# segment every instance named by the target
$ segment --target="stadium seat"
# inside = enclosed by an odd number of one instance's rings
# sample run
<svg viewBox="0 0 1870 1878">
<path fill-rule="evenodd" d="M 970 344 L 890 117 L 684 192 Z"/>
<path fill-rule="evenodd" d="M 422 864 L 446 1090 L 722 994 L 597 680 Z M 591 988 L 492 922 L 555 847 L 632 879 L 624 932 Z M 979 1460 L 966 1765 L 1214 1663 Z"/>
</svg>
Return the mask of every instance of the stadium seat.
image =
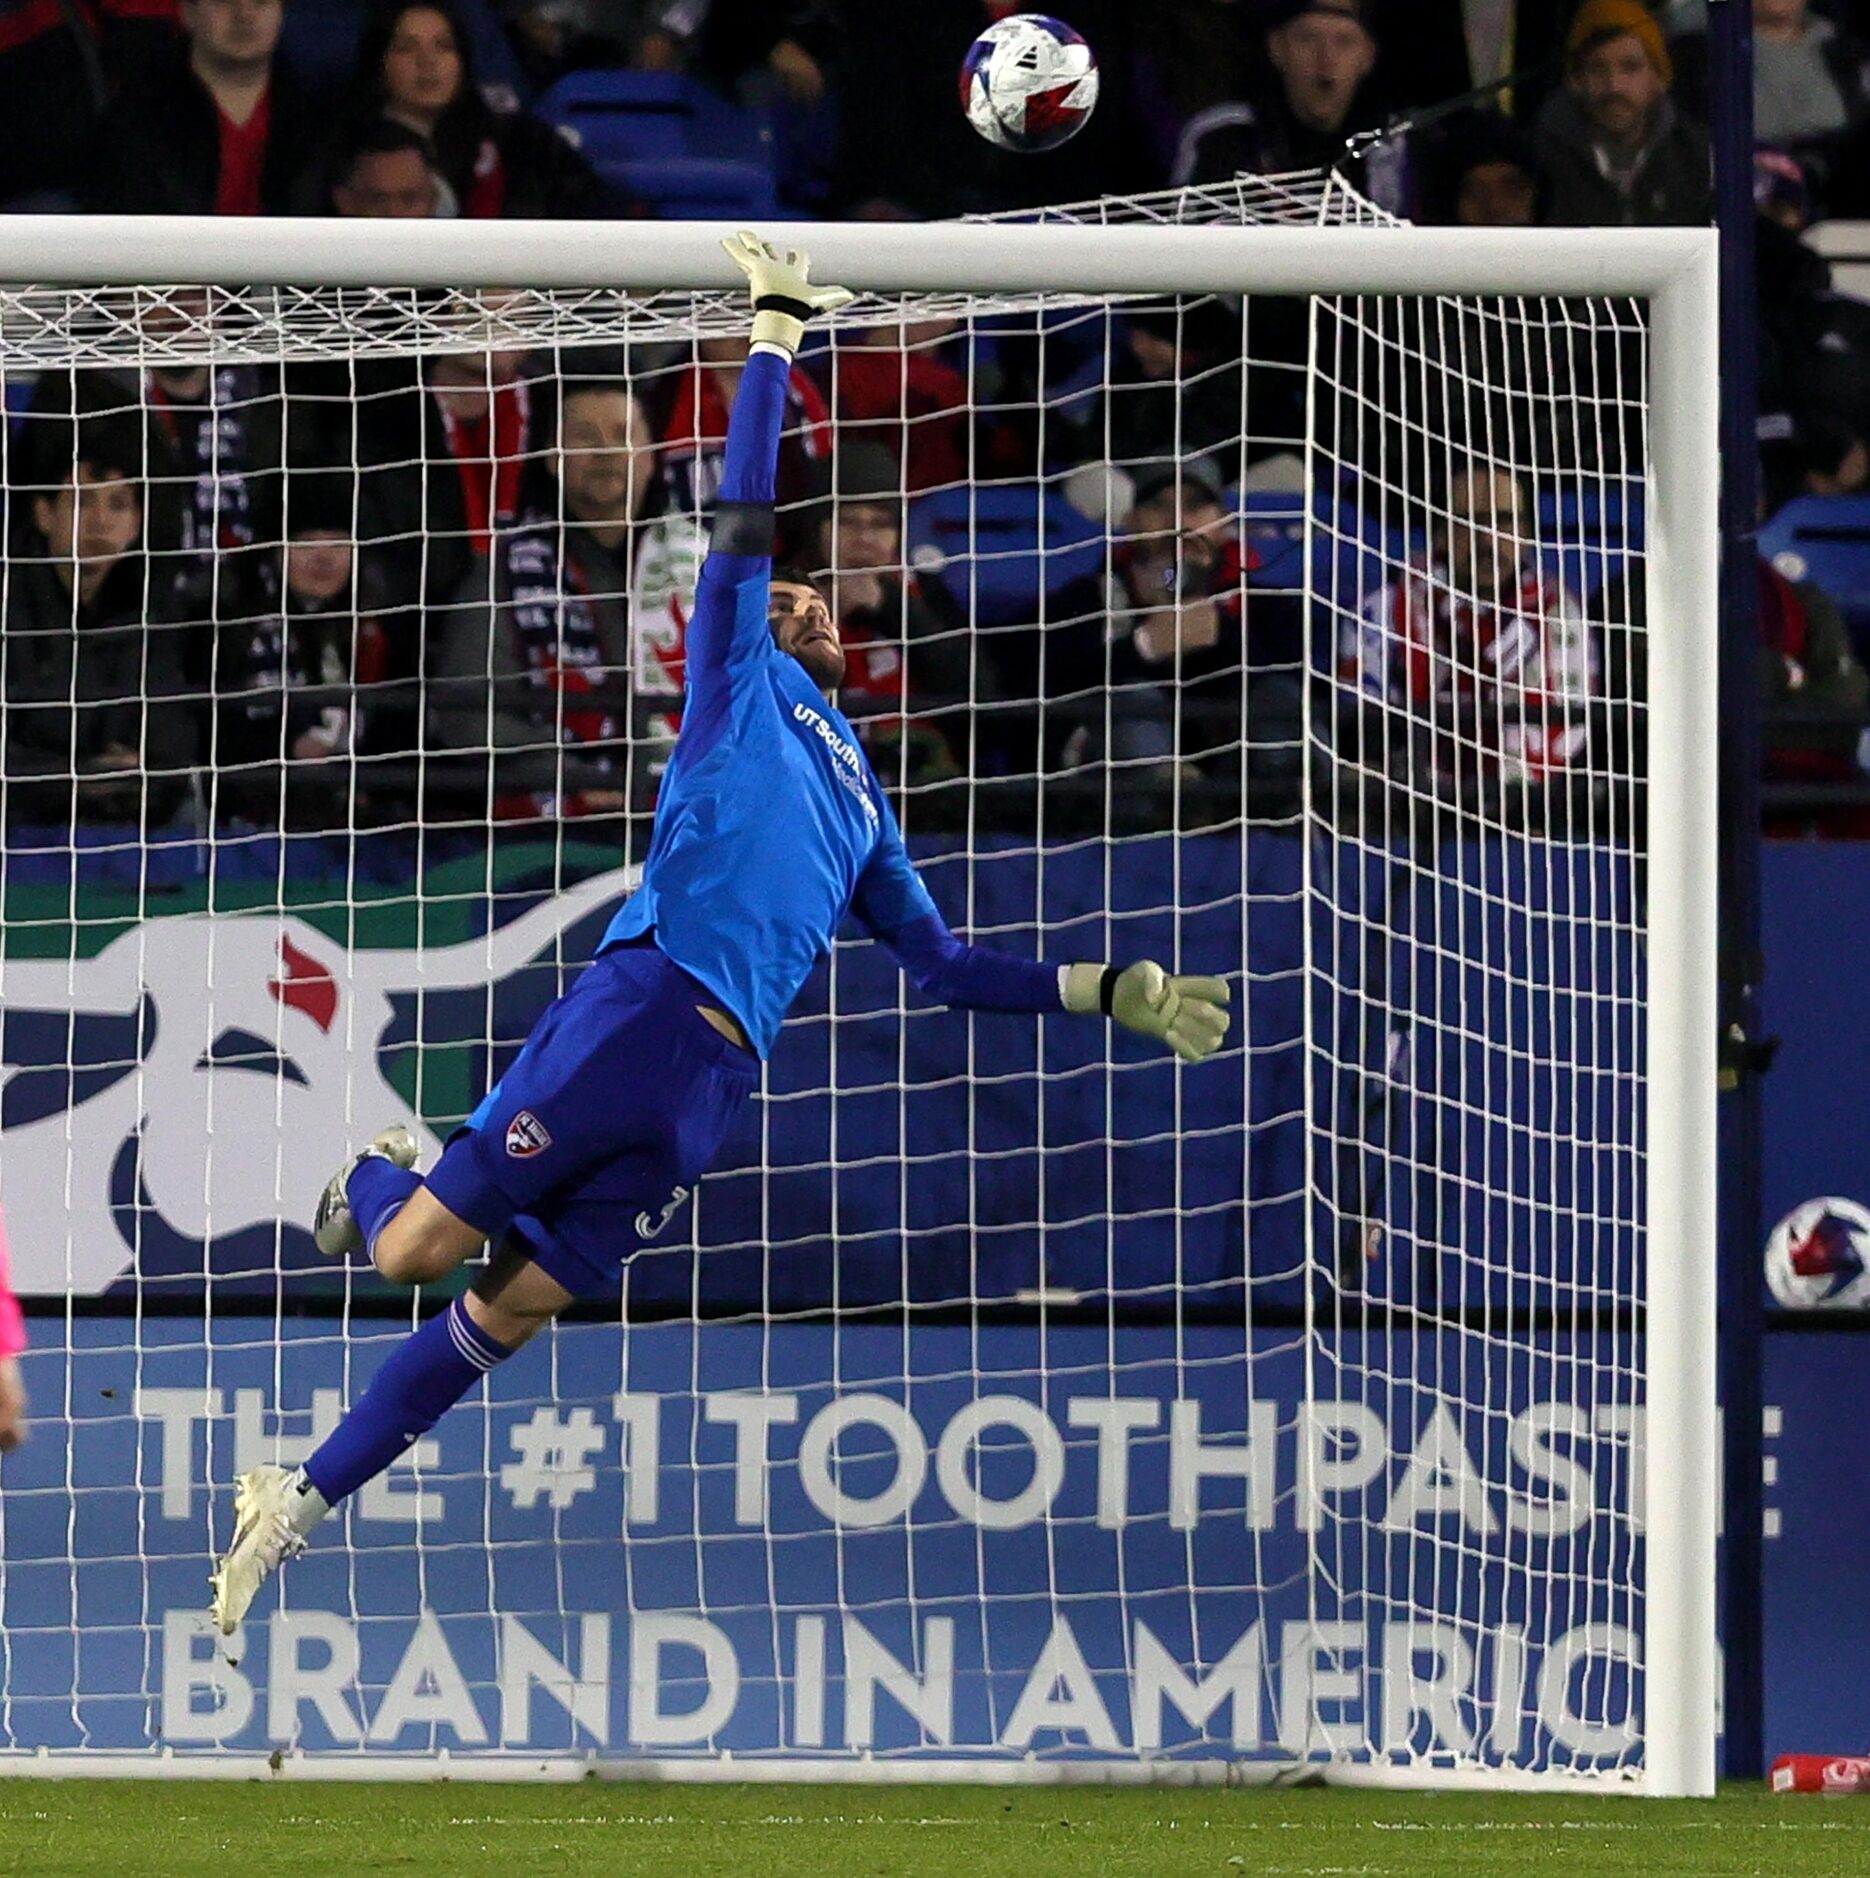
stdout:
<svg viewBox="0 0 1870 1878">
<path fill-rule="evenodd" d="M 910 508 L 908 537 L 913 565 L 939 574 L 956 597 L 971 604 L 980 623 L 994 625 L 1038 620 L 1042 596 L 1056 593 L 1071 581 L 1099 574 L 1105 565 L 1105 538 L 1097 526 L 1069 504 L 1057 491 L 1039 484 L 944 489 L 917 500 Z"/>
<path fill-rule="evenodd" d="M 1321 492 L 1311 499 L 1314 595 L 1326 606 L 1351 611 L 1423 545 L 1402 530 L 1385 528 L 1347 502 Z M 1248 542 L 1260 562 L 1250 577 L 1253 585 L 1294 591 L 1304 587 L 1306 510 L 1303 492 L 1287 490 L 1241 492 L 1236 499 Z"/>
<path fill-rule="evenodd" d="M 537 101 L 536 115 L 573 133 L 588 160 L 611 187 L 676 216 L 723 218 L 744 215 L 771 216 L 776 207 L 773 134 L 762 114 L 727 102 L 706 86 L 678 74 L 587 70 L 565 75 Z"/>
<path fill-rule="evenodd" d="M 1630 557 L 1641 552 L 1644 539 L 1644 514 L 1640 498 L 1618 483 L 1541 490 L 1537 496 L 1536 517 L 1542 563 L 1557 573 L 1566 587 L 1579 597 L 1588 599 L 1622 573 Z"/>
<path fill-rule="evenodd" d="M 1801 496 L 1788 503 L 1760 529 L 1759 550 L 1789 581 L 1814 581 L 1841 609 L 1858 649 L 1870 651 L 1870 496 Z"/>
<path fill-rule="evenodd" d="M 642 203 L 671 218 L 721 220 L 774 217 L 777 211 L 772 173 L 745 163 L 699 159 L 620 160 L 604 158 L 593 160 L 593 168 L 612 191 L 627 200 Z"/>
</svg>

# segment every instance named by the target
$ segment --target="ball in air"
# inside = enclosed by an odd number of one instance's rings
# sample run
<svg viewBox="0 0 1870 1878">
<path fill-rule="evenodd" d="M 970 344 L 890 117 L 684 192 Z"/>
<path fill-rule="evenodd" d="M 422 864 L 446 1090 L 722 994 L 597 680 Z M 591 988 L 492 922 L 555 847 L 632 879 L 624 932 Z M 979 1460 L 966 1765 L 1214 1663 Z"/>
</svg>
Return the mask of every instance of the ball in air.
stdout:
<svg viewBox="0 0 1870 1878">
<path fill-rule="evenodd" d="M 1088 120 L 1098 96 L 1099 78 L 1095 57 L 1086 41 L 1066 23 L 1042 14 L 1018 14 L 990 25 L 973 43 L 963 61 L 960 76 L 961 101 L 969 123 L 983 138 L 1000 147 L 1023 154 L 1053 149 L 1072 138 Z"/>
</svg>

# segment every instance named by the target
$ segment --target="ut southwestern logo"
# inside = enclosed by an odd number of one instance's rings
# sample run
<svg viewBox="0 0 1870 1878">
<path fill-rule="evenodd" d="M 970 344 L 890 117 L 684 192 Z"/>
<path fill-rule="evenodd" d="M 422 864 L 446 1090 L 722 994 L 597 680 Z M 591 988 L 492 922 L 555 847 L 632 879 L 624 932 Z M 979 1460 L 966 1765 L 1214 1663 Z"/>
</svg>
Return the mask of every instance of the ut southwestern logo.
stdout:
<svg viewBox="0 0 1870 1878">
<path fill-rule="evenodd" d="M 869 821 L 875 825 L 880 818 L 865 779 L 865 767 L 857 747 L 840 735 L 820 713 L 804 703 L 794 703 L 793 718 L 816 734 L 839 765 L 834 771 L 842 785 L 859 800 Z"/>
</svg>

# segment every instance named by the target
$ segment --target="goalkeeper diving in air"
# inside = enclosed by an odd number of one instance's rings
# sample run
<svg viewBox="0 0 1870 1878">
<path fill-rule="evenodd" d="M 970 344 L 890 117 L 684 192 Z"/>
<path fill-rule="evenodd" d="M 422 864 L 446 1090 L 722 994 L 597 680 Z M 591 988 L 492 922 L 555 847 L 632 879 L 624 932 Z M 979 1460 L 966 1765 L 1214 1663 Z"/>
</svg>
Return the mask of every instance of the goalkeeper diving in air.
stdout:
<svg viewBox="0 0 1870 1878">
<path fill-rule="evenodd" d="M 1228 987 L 1217 978 L 1169 976 L 1155 963 L 1042 965 L 964 944 L 949 931 L 910 861 L 890 807 L 850 724 L 829 700 L 845 670 L 837 628 L 815 584 L 772 571 L 775 473 L 789 372 L 808 317 L 850 300 L 845 289 L 810 285 L 806 258 L 744 233 L 724 244 L 752 285 L 752 346 L 731 413 L 719 501 L 686 641 L 686 699 L 680 734 L 662 785 L 642 883 L 611 922 L 594 961 L 539 1021 L 519 1055 L 425 1178 L 412 1171 L 418 1145 L 407 1127 L 389 1127 L 324 1189 L 313 1228 L 321 1252 L 343 1258 L 366 1248 L 383 1277 L 405 1285 L 439 1281 L 487 1246 L 491 1254 L 471 1288 L 396 1348 L 340 1424 L 298 1471 L 266 1464 L 239 1477 L 233 1540 L 212 1579 L 214 1621 L 232 1634 L 264 1582 L 329 1511 L 395 1462 L 480 1380 L 577 1298 L 615 1297 L 621 1265 L 660 1230 L 716 1157 L 793 1000 L 848 911 L 887 946 L 922 992 L 943 1003 L 986 1010 L 1104 1014 L 1195 1062 L 1218 1050 L 1228 1029 Z"/>
</svg>

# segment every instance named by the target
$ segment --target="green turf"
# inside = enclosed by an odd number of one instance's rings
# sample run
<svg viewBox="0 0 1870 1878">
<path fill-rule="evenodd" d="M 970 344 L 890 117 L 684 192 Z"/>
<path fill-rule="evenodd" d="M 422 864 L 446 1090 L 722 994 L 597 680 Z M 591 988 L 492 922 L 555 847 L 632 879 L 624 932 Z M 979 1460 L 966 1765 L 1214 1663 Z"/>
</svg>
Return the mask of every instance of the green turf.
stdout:
<svg viewBox="0 0 1870 1878">
<path fill-rule="evenodd" d="M 1384 1878 L 1388 1874 L 1791 1874 L 1798 1878 L 1870 1874 L 1870 1802 L 1770 1797 L 1757 1787 L 1734 1787 L 1711 1803 L 1553 1797 L 1189 1790 L 615 1786 L 383 1785 L 56 1782 L 0 1780 L 0 1873 L 47 1878 L 308 1878 L 339 1874 L 477 1875 L 600 1874 L 613 1878 L 1055 1878 L 1181 1878 L 1181 1874 L 1329 1874 L 1333 1878 Z"/>
</svg>

